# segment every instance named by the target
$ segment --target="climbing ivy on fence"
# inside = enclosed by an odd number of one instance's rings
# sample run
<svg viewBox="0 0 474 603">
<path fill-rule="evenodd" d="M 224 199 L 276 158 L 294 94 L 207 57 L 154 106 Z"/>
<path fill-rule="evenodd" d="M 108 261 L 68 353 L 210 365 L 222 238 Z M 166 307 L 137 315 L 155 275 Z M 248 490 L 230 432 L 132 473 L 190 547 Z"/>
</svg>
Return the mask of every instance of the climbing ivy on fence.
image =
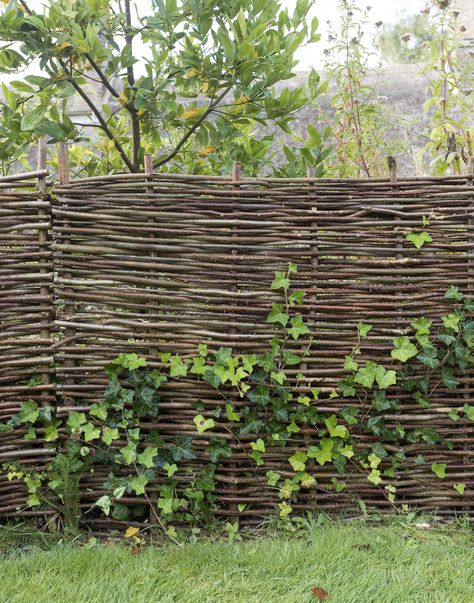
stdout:
<svg viewBox="0 0 474 603">
<path fill-rule="evenodd" d="M 405 428 L 394 386 L 400 386 L 421 409 L 429 409 L 434 392 L 442 386 L 453 392 L 461 386 L 461 378 L 473 364 L 474 322 L 470 317 L 474 309 L 474 302 L 453 285 L 444 295 L 453 308 L 437 322 L 425 317 L 411 321 L 404 335 L 396 336 L 386 365 L 371 360 L 361 361 L 361 342 L 371 337 L 372 324 L 361 322 L 356 326 L 357 340 L 350 355 L 345 356 L 343 376 L 334 389 L 314 387 L 313 380 L 304 376 L 305 362 L 313 342 L 304 313 L 304 290 L 293 288 L 291 281 L 298 268 L 291 262 L 285 272 L 276 272 L 270 290 L 281 298 L 272 305 L 266 320 L 275 326 L 275 335 L 264 353 L 240 354 L 226 346 L 211 352 L 203 342 L 192 357 L 163 353 L 160 357 L 160 369 L 149 369 L 145 358 L 123 352 L 105 368 L 109 381 L 103 399 L 86 410 L 70 410 L 64 417 L 51 407 L 38 405 L 33 399 L 22 403 L 20 412 L 0 427 L 0 431 L 22 430 L 25 441 L 41 438 L 57 452 L 53 460 L 41 469 L 31 469 L 15 462 L 2 465 L 9 480 L 22 480 L 28 490 L 28 507 L 54 508 L 67 529 L 79 528 L 79 482 L 83 478 L 107 473 L 102 485 L 104 493 L 87 512 L 97 510 L 122 522 L 143 518 L 146 507 L 151 523 L 160 525 L 173 540 L 177 536 L 174 524 L 210 522 L 217 504 L 214 496 L 216 471 L 223 460 L 232 458 L 234 448 L 246 452 L 267 488 L 277 492 L 279 516 L 289 516 L 300 493 L 319 486 L 339 492 L 345 489 L 346 470 L 361 472 L 371 483 L 380 488 L 390 503 L 396 503 L 396 474 L 408 471 L 404 447 L 418 443 L 448 448 L 452 445 L 431 428 Z M 197 400 L 194 419 L 196 436 L 186 435 L 164 438 L 159 429 L 161 388 L 167 381 L 187 378 L 205 381 L 222 396 L 222 406 L 210 411 Z M 288 449 L 287 464 L 279 471 L 265 468 L 267 454 L 276 447 Z M 339 477 L 326 486 L 318 485 L 318 467 L 332 462 Z M 474 421 L 474 405 L 448 411 L 451 421 L 464 417 Z M 322 412 L 329 398 L 345 398 L 348 404 L 334 413 Z M 440 479 L 446 478 L 447 464 L 432 463 L 432 474 Z M 371 444 L 360 445 L 360 433 L 370 435 Z M 458 495 L 464 495 L 465 484 L 453 484 Z M 420 454 L 415 462 L 426 462 Z M 313 435 L 307 440 L 308 426 Z"/>
</svg>

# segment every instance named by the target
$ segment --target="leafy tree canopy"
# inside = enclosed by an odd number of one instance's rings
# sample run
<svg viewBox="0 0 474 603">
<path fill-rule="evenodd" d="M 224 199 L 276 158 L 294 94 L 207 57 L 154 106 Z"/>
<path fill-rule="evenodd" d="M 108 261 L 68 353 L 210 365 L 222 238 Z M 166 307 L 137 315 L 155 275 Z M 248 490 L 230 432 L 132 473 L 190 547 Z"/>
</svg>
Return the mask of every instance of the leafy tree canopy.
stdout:
<svg viewBox="0 0 474 603">
<path fill-rule="evenodd" d="M 48 0 L 41 4 L 30 0 L 0 0 L 5 4 L 0 10 L 0 71 L 21 76 L 3 88 L 2 121 L 0 128 L 0 161 L 7 167 L 23 155 L 32 141 L 44 134 L 49 142 L 91 143 L 72 145 L 71 157 L 77 168 L 91 174 L 114 171 L 140 171 L 146 151 L 153 154 L 155 169 L 212 172 L 228 169 L 233 160 L 241 160 L 246 171 L 254 173 L 270 160 L 271 135 L 256 135 L 256 126 L 272 122 L 289 134 L 293 114 L 307 102 L 305 87 L 287 88 L 282 83 L 291 78 L 296 62 L 294 54 L 301 45 L 318 41 L 318 21 L 308 19 L 311 0 L 298 0 L 293 15 L 281 8 L 279 0 Z M 71 113 L 71 104 L 79 98 L 90 113 L 92 123 L 85 126 Z M 317 163 L 319 148 L 294 158 L 293 170 Z M 100 84 L 108 91 L 108 102 L 98 101 L 90 90 Z M 23 75 L 24 68 L 38 66 L 34 75 Z"/>
</svg>

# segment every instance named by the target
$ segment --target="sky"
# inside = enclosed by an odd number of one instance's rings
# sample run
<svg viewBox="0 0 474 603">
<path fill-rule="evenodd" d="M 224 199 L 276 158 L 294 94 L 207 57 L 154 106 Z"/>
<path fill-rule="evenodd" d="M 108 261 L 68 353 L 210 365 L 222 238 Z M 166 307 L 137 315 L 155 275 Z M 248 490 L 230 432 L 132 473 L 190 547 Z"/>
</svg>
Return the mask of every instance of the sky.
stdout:
<svg viewBox="0 0 474 603">
<path fill-rule="evenodd" d="M 295 57 L 300 61 L 295 71 L 307 71 L 312 67 L 321 68 L 323 64 L 323 57 L 322 48 L 326 41 L 329 28 L 328 21 L 337 27 L 338 17 L 338 0 L 315 0 L 315 4 L 311 11 L 311 17 L 317 16 L 320 24 L 319 29 L 321 36 L 321 41 L 317 44 L 298 50 Z M 394 23 L 406 16 L 414 14 L 422 10 L 428 0 L 355 0 L 362 9 L 368 5 L 372 7 L 370 12 L 372 24 L 378 21 L 385 23 Z M 28 4 L 34 10 L 40 11 L 44 4 L 44 0 L 29 0 Z M 18 79 L 20 74 L 0 75 L 0 82 L 7 82 L 11 80 Z M 282 6 L 293 10 L 297 0 L 281 0 Z M 28 69 L 24 71 L 23 76 L 31 73 L 38 74 L 38 66 L 33 65 Z M 139 0 L 140 7 L 150 3 L 150 0 Z M 141 50 L 136 47 L 137 52 Z"/>
</svg>

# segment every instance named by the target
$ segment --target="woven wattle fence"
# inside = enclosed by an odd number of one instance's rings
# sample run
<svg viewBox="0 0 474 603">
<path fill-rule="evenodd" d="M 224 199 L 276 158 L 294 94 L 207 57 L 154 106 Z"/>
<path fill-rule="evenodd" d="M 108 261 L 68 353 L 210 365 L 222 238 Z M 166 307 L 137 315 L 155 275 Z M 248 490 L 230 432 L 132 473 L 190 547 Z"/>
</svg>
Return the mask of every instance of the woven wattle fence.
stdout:
<svg viewBox="0 0 474 603">
<path fill-rule="evenodd" d="M 415 317 L 439 318 L 448 308 L 444 293 L 451 284 L 468 293 L 474 285 L 474 189 L 471 177 L 351 180 L 303 179 L 240 179 L 236 170 L 233 177 L 189 176 L 170 174 L 137 174 L 67 180 L 53 188 L 51 245 L 38 244 L 38 222 L 49 230 L 49 222 L 39 213 L 41 196 L 30 193 L 22 206 L 20 191 L 1 195 L 1 308 L 2 347 L 1 408 L 3 417 L 14 411 L 21 398 L 51 395 L 49 382 L 37 385 L 35 392 L 23 384 L 26 374 L 55 372 L 52 381 L 60 414 L 71 408 L 80 409 L 101 400 L 106 383 L 103 366 L 122 351 L 146 355 L 150 367 L 160 367 L 159 352 L 195 356 L 199 343 L 206 343 L 211 351 L 227 345 L 241 352 L 263 351 L 276 331 L 265 319 L 278 294 L 269 291 L 275 270 L 284 270 L 290 260 L 299 266 L 293 284 L 306 291 L 304 311 L 314 337 L 304 372 L 323 393 L 319 411 L 330 416 L 349 402 L 328 395 L 343 375 L 342 364 L 357 340 L 357 321 L 373 324 L 369 339 L 362 342 L 362 358 L 389 364 L 392 337 L 407 333 L 408 322 Z M 470 449 L 474 440 L 474 423 L 464 418 L 456 422 L 447 417 L 450 410 L 474 403 L 474 372 L 462 378 L 462 391 L 453 394 L 440 385 L 433 394 L 431 408 L 423 409 L 401 388 L 398 413 L 387 415 L 387 426 L 431 427 L 452 444 L 452 450 L 420 444 L 404 447 L 409 471 L 396 478 L 397 501 L 422 510 L 438 510 L 441 514 L 474 513 L 474 464 Z M 211 434 L 226 438 L 235 454 L 221 463 L 215 475 L 219 514 L 252 523 L 273 512 L 279 496 L 267 490 L 265 473 L 271 469 L 292 477 L 287 459 L 299 446 L 315 443 L 312 429 L 303 430 L 289 447 L 270 450 L 261 468 L 249 459 L 251 435 L 234 439 L 222 415 Z M 210 413 L 226 402 L 205 383 L 192 379 L 168 382 L 163 388 L 159 419 L 147 423 L 170 445 L 176 435 L 192 435 L 197 452 L 196 469 L 210 461 L 206 451 L 210 432 L 197 434 L 193 420 L 197 401 Z M 318 484 L 292 506 L 297 511 L 354 512 L 358 498 L 383 511 L 392 507 L 382 492 L 358 472 L 348 473 L 346 490 L 336 494 L 330 480 L 338 476 L 331 464 L 312 468 Z M 422 230 L 423 215 L 429 217 L 432 242 L 418 250 L 404 238 L 408 232 Z M 100 474 L 83 483 L 82 504 L 85 509 L 104 492 Z M 0 433 L 0 457 L 26 444 Z M 438 480 L 431 471 L 431 462 L 446 462 L 449 470 L 445 480 Z M 11 497 L 1 484 L 0 515 L 12 512 Z M 98 527 L 114 524 L 88 514 L 87 525 Z M 370 448 L 373 436 L 360 432 L 358 446 Z M 54 313 L 51 296 L 51 255 L 54 260 Z M 464 497 L 452 488 L 454 483 L 466 483 Z M 425 465 L 414 461 L 422 453 Z M 288 372 L 293 380 L 300 369 Z M 236 398 L 236 408 L 245 403 Z"/>
<path fill-rule="evenodd" d="M 0 421 L 5 421 L 20 411 L 20 403 L 32 398 L 42 404 L 53 404 L 56 399 L 51 377 L 54 371 L 52 350 L 53 302 L 53 282 L 51 236 L 51 203 L 49 194 L 44 193 L 47 170 L 41 169 L 33 173 L 0 178 Z M 23 439 L 27 429 L 18 429 L 11 433 L 0 433 L 0 465 L 14 459 L 30 466 L 40 465 L 53 457 L 54 451 L 46 449 L 41 438 L 34 440 Z M 27 497 L 18 482 L 9 482 L 1 471 L 0 476 L 0 514 L 15 513 L 24 506 Z M 40 148 L 40 168 L 44 160 L 44 149 Z M 24 515 L 35 514 L 29 510 L 23 510 Z"/>
</svg>

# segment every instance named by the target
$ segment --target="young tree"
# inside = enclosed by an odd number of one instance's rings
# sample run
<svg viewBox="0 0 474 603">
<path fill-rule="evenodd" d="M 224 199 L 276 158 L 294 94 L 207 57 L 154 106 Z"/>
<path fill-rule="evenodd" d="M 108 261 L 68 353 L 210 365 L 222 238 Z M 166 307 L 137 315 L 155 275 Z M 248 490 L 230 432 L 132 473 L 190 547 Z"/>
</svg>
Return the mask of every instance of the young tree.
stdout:
<svg viewBox="0 0 474 603">
<path fill-rule="evenodd" d="M 386 172 L 385 158 L 401 149 L 401 141 L 388 131 L 395 125 L 395 117 L 389 114 L 383 100 L 379 95 L 378 84 L 381 70 L 380 59 L 376 49 L 379 34 L 382 23 L 376 23 L 376 33 L 372 36 L 368 33 L 370 8 L 362 9 L 352 0 L 339 0 L 338 5 L 340 17 L 339 31 L 330 31 L 328 47 L 325 49 L 326 59 L 325 67 L 330 87 L 333 116 L 321 109 L 321 114 L 327 125 L 331 129 L 332 147 L 328 168 L 333 175 L 345 177 L 371 177 L 381 175 Z M 320 84 L 316 82 L 316 92 L 319 93 Z"/>
<path fill-rule="evenodd" d="M 271 122 L 288 133 L 295 113 L 307 100 L 304 87 L 274 89 L 276 85 L 290 79 L 296 62 L 293 54 L 300 46 L 317 40 L 318 19 L 308 20 L 310 0 L 298 0 L 293 15 L 282 9 L 279 0 L 48 0 L 40 4 L 34 0 L 1 0 L 4 4 L 0 17 L 0 72 L 21 74 L 25 68 L 37 67 L 37 75 L 27 75 L 3 87 L 2 122 L 0 129 L 0 161 L 7 165 L 17 160 L 36 137 L 46 135 L 51 143 L 66 141 L 77 143 L 90 139 L 90 144 L 72 146 L 71 155 L 79 170 L 94 173 L 126 170 L 136 172 L 142 170 L 144 152 L 154 153 L 154 167 L 163 170 L 220 171 L 234 160 L 242 160 L 244 169 L 254 172 L 270 161 L 271 135 L 258 138 L 254 128 Z M 91 114 L 94 134 L 90 135 L 91 125 L 78 122 L 70 112 L 71 101 L 79 98 Z M 91 83 L 105 87 L 111 102 L 99 103 L 91 93 Z"/>
<path fill-rule="evenodd" d="M 425 134 L 428 141 L 421 150 L 421 160 L 428 159 L 430 172 L 440 176 L 449 170 L 454 174 L 461 174 L 465 165 L 469 165 L 474 155 L 472 143 L 474 132 L 474 126 L 472 116 L 472 90 L 474 83 L 472 62 L 460 56 L 461 43 L 464 27 L 458 23 L 459 14 L 451 0 L 432 0 L 432 7 L 425 10 L 429 38 L 422 47 L 422 53 L 417 63 L 427 82 L 428 97 L 423 108 L 429 122 Z M 405 44 L 409 45 L 412 35 L 408 33 L 402 37 Z"/>
</svg>

